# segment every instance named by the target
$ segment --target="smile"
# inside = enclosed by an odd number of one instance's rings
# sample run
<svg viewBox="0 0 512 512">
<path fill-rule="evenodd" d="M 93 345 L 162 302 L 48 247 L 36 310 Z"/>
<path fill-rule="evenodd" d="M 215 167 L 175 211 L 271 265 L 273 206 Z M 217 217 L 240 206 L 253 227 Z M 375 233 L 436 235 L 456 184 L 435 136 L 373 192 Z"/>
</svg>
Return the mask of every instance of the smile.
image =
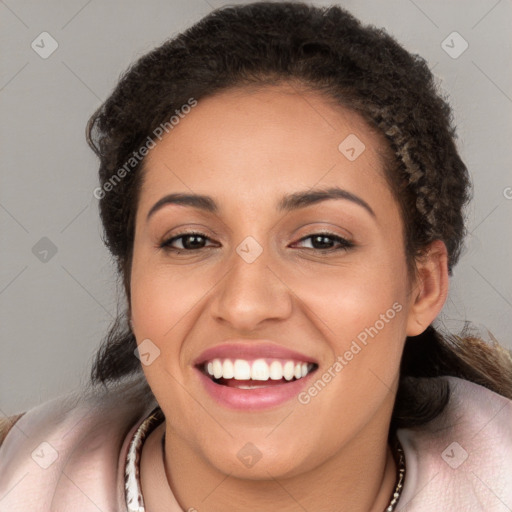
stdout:
<svg viewBox="0 0 512 512">
<path fill-rule="evenodd" d="M 228 340 L 223 343 L 207 348 L 192 361 L 200 393 L 205 393 L 206 398 L 225 408 L 242 412 L 249 412 L 278 407 L 295 398 L 311 381 L 319 366 L 317 359 L 313 356 L 286 347 L 271 340 Z"/>
<path fill-rule="evenodd" d="M 203 373 L 212 379 L 215 383 L 230 387 L 235 387 L 239 389 L 253 389 L 271 386 L 301 379 L 305 377 L 316 368 L 316 364 L 302 361 L 286 360 L 274 358 L 272 359 L 261 358 L 253 360 L 239 359 L 234 360 L 227 358 L 221 359 L 216 357 L 215 359 L 204 362 L 202 366 Z"/>
</svg>

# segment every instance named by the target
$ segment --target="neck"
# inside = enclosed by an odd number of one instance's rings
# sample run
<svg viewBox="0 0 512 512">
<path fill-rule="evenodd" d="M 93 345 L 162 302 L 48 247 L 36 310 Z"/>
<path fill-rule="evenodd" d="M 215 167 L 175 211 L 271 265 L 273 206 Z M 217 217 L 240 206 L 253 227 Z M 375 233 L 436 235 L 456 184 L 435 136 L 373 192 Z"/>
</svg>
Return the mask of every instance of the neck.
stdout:
<svg viewBox="0 0 512 512">
<path fill-rule="evenodd" d="M 146 440 L 148 447 L 141 460 L 142 487 L 148 512 L 169 511 L 167 504 L 172 493 L 183 510 L 199 510 L 203 512 L 222 512 L 232 509 L 235 502 L 237 512 L 254 512 L 262 510 L 278 509 L 283 512 L 303 512 L 308 509 L 323 512 L 383 512 L 388 505 L 395 486 L 397 467 L 387 440 L 387 428 L 376 429 L 374 424 L 369 424 L 330 458 L 310 471 L 288 478 L 272 477 L 269 469 L 269 480 L 240 479 L 223 473 L 208 463 L 193 450 L 164 422 Z M 162 454 L 161 441 L 165 430 L 165 454 Z M 155 463 L 160 466 L 160 476 L 156 475 Z M 165 487 L 165 479 L 170 485 Z"/>
</svg>

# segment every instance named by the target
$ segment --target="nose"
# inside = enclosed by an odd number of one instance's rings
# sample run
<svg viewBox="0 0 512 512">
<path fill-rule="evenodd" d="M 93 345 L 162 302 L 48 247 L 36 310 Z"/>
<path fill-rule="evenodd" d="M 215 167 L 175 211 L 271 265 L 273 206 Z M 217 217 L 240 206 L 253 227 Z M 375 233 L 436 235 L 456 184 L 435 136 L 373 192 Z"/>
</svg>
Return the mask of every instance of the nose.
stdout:
<svg viewBox="0 0 512 512">
<path fill-rule="evenodd" d="M 293 307 L 291 290 L 279 275 L 278 266 L 272 262 L 264 249 L 261 254 L 253 261 L 244 258 L 235 251 L 233 257 L 230 261 L 230 270 L 226 273 L 217 287 L 217 291 L 211 304 L 211 312 L 216 320 L 229 324 L 232 329 L 238 332 L 252 332 L 267 320 L 283 320 L 289 317 Z"/>
</svg>

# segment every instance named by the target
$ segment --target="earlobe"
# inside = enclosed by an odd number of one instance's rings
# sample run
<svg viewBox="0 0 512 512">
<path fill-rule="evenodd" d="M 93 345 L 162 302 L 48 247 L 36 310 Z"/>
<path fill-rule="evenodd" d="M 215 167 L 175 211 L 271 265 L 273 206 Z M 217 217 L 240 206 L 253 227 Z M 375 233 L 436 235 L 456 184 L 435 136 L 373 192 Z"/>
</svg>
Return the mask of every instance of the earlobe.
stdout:
<svg viewBox="0 0 512 512">
<path fill-rule="evenodd" d="M 418 273 L 418 277 L 412 292 L 409 311 L 407 327 L 407 336 L 416 336 L 422 333 L 432 322 L 437 316 L 442 309 L 447 297 L 449 284 L 448 271 L 448 256 L 445 244 L 440 240 L 436 240 L 430 244 L 426 254 L 417 262 Z"/>
</svg>

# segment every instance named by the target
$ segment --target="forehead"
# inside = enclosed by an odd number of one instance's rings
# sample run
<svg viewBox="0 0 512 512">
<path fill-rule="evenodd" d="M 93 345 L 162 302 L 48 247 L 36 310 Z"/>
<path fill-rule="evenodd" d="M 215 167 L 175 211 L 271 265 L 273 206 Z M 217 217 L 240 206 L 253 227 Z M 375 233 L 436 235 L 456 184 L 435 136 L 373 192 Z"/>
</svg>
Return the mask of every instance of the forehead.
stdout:
<svg viewBox="0 0 512 512">
<path fill-rule="evenodd" d="M 220 198 L 220 202 L 241 201 L 245 204 L 262 207 L 273 198 L 298 190 L 317 187 L 340 186 L 357 195 L 392 200 L 383 172 L 383 139 L 357 114 L 334 104 L 318 93 L 301 91 L 288 84 L 261 88 L 230 89 L 198 101 L 188 114 L 182 114 L 179 121 L 146 156 L 144 167 L 144 179 L 139 204 L 147 209 L 165 193 L 176 191 L 211 195 Z"/>
</svg>

